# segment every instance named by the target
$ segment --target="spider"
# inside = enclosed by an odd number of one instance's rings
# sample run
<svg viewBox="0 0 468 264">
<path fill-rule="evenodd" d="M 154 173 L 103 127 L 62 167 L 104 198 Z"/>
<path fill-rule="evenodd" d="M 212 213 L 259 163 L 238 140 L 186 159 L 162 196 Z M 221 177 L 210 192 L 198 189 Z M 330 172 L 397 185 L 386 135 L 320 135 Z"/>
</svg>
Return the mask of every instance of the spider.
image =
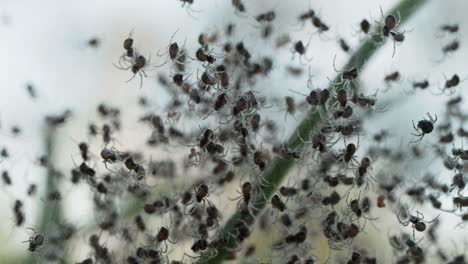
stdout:
<svg viewBox="0 0 468 264">
<path fill-rule="evenodd" d="M 311 62 L 312 60 L 312 58 L 307 58 L 306 55 L 308 49 L 312 36 L 313 35 L 311 35 L 306 45 L 304 45 L 302 41 L 298 41 L 294 43 L 293 48 L 292 46 L 291 51 L 293 55 L 293 60 L 295 54 L 298 53 L 300 57 L 299 56 L 300 62 L 300 63 L 304 65 L 306 64 L 302 62 L 302 58 L 303 58 L 307 61 L 305 62 Z"/>
<path fill-rule="evenodd" d="M 346 87 L 351 83 L 355 83 L 355 80 L 358 78 L 359 74 L 358 70 L 354 67 L 348 70 L 338 70 L 335 63 L 336 59 L 336 55 L 335 54 L 333 61 L 333 67 L 335 71 L 339 74 L 339 82 L 331 81 L 334 85 L 339 86 L 337 85 L 342 85 L 342 87 Z"/>
<path fill-rule="evenodd" d="M 172 42 L 173 39 L 179 29 L 173 33 L 173 34 L 166 49 L 166 52 L 159 52 L 158 50 L 157 56 L 163 57 L 162 56 L 168 55 L 168 57 L 162 64 L 153 67 L 160 67 L 166 64 L 169 58 L 171 61 L 177 64 L 182 65 L 185 63 L 183 62 L 184 58 L 185 52 L 183 47 L 185 47 L 185 40 L 182 48 L 180 48 L 177 42 Z"/>
<path fill-rule="evenodd" d="M 203 159 L 203 154 L 201 151 L 197 151 L 195 148 L 191 148 L 190 150 L 190 154 L 188 156 L 187 161 L 187 165 L 189 166 L 193 166 L 197 167 Z"/>
<path fill-rule="evenodd" d="M 168 249 L 168 246 L 166 241 L 168 241 L 173 244 L 176 244 L 177 242 L 170 239 L 170 233 L 171 227 L 161 227 L 156 235 L 154 239 L 159 243 L 164 242 L 165 246 L 165 250 L 161 252 L 164 253 L 166 253 Z M 171 226 L 172 224 L 172 219 L 171 221 Z"/>
<path fill-rule="evenodd" d="M 23 243 L 28 242 L 29 244 L 28 250 L 32 252 L 35 252 L 37 248 L 38 248 L 43 245 L 44 241 L 45 240 L 43 236 L 39 234 L 37 234 L 35 230 L 31 228 L 27 228 L 34 232 L 34 235 L 30 237 L 27 241 L 23 241 Z"/>
<path fill-rule="evenodd" d="M 429 120 L 425 119 L 418 121 L 417 127 L 414 122 L 413 120 L 413 128 L 419 133 L 411 133 L 412 135 L 417 136 L 420 138 L 417 140 L 412 141 L 411 143 L 413 143 L 421 141 L 425 135 L 430 133 L 433 131 L 435 122 L 437 121 L 437 116 L 436 114 L 434 119 L 428 112 L 427 115 L 429 118 Z"/>
<path fill-rule="evenodd" d="M 103 148 L 100 154 L 104 164 L 106 168 L 107 169 L 109 170 L 107 166 L 108 163 L 113 163 L 121 159 L 120 154 L 115 148 L 109 148 L 111 149 L 105 148 Z"/>
<path fill-rule="evenodd" d="M 144 70 L 145 67 L 150 64 L 151 59 L 151 55 L 147 60 L 143 55 L 136 53 L 136 50 L 134 56 L 129 59 L 129 61 L 125 60 L 123 66 L 120 61 L 118 65 L 113 65 L 117 68 L 121 70 L 126 70 L 131 69 L 133 75 L 127 82 L 132 81 L 130 80 L 134 79 L 137 74 L 140 76 L 140 88 L 142 87 L 143 83 L 143 77 L 147 77 L 146 73 Z"/>
<path fill-rule="evenodd" d="M 408 220 L 402 220 L 400 217 L 400 213 L 399 211 L 396 215 L 398 220 L 403 226 L 408 226 L 411 222 L 413 229 L 413 239 L 415 239 L 415 230 L 419 232 L 424 232 L 426 229 L 426 224 L 432 223 L 436 221 L 437 220 L 439 216 L 437 216 L 433 219 L 429 221 L 425 220 L 424 219 L 424 215 L 418 211 L 416 211 L 416 215 L 409 214 L 409 211 L 408 213 L 409 217 Z"/>
<path fill-rule="evenodd" d="M 405 39 L 405 34 L 404 36 L 405 31 L 401 32 L 396 31 L 396 28 L 399 26 L 401 18 L 399 13 L 397 14 L 398 18 L 391 14 L 386 16 L 384 16 L 382 9 L 381 7 L 380 9 L 381 13 L 383 20 L 384 18 L 384 23 L 382 24 L 381 22 L 377 22 L 381 27 L 381 33 L 384 38 L 391 36 L 393 40 L 393 52 L 392 57 L 394 57 L 396 44 L 399 43 L 403 42 Z"/>
</svg>

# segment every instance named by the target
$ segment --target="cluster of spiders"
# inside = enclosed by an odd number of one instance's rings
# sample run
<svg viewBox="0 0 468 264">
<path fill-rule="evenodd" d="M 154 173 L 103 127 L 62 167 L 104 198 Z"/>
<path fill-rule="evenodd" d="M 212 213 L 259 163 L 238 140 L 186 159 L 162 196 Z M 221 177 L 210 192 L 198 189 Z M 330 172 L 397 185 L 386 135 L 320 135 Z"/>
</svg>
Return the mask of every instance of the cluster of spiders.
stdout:
<svg viewBox="0 0 468 264">
<path fill-rule="evenodd" d="M 41 262 L 69 261 L 67 253 L 61 246 L 71 243 L 86 243 L 88 251 L 72 261 L 83 264 L 104 263 L 202 263 L 222 258 L 240 263 L 315 263 L 331 261 L 338 263 L 378 263 L 386 261 L 382 253 L 361 241 L 373 227 L 382 230 L 388 227 L 382 220 L 385 211 L 397 212 L 388 222 L 399 227 L 399 233 L 388 237 L 395 263 L 423 263 L 436 254 L 442 262 L 465 263 L 463 255 L 453 256 L 444 247 L 438 227 L 446 215 L 462 219 L 456 227 L 463 227 L 468 220 L 464 175 L 468 154 L 462 145 L 468 134 L 459 86 L 463 78 L 456 74 L 444 80 L 444 87 L 435 87 L 442 93 L 432 93 L 433 81 L 428 78 L 405 82 L 405 73 L 399 68 L 385 73 L 382 82 L 388 89 L 366 92 L 361 77 L 365 63 L 351 53 L 359 50 L 347 36 L 333 37 L 334 24 L 319 12 L 310 8 L 294 15 L 304 34 L 300 36 L 277 26 L 280 11 L 277 7 L 253 14 L 248 3 L 232 0 L 233 13 L 240 22 L 227 22 L 216 29 L 200 32 L 198 38 L 179 41 L 182 30 L 174 31 L 167 44 L 156 52 L 158 64 L 138 51 L 133 31 L 122 38 L 124 51 L 116 56 L 115 68 L 132 73 L 130 81 L 139 76 L 141 89 L 152 77 L 149 70 L 156 72 L 157 95 L 167 95 L 167 102 L 156 102 L 143 88 L 129 97 L 125 105 L 112 104 L 109 98 L 96 106 L 96 117 L 88 122 L 87 133 L 82 133 L 71 151 L 70 166 L 62 165 L 50 153 L 38 157 L 32 166 L 44 169 L 60 181 L 60 186 L 42 193 L 38 182 L 27 183 L 26 198 L 18 199 L 12 191 L 12 217 L 16 228 L 22 228 L 33 220 L 26 208 L 36 198 L 51 208 L 50 219 L 63 206 L 74 190 L 83 189 L 90 193 L 93 210 L 89 230 L 77 227 L 65 220 L 47 225 L 25 241 L 28 251 Z M 377 131 L 369 129 L 372 118 L 388 110 L 380 104 L 381 99 L 392 100 L 390 88 L 397 85 L 412 87 L 411 94 L 425 93 L 435 96 L 450 95 L 442 115 L 427 113 L 427 118 L 412 122 L 414 140 L 402 145 L 403 137 L 385 124 Z M 387 40 L 393 41 L 393 58 L 397 44 L 405 43 L 407 30 L 398 31 L 403 18 L 398 13 L 385 15 L 380 8 L 382 22 L 359 18 L 353 24 L 365 47 L 377 47 Z M 333 81 L 321 82 L 311 56 L 317 51 L 312 48 L 318 41 L 337 44 L 338 53 L 330 62 L 337 76 Z M 2 147 L 0 151 L 3 184 L 8 192 L 18 180 L 9 169 L 15 162 L 12 148 Z M 45 117 L 47 129 L 58 133 L 73 120 L 71 110 Z M 431 175 L 431 168 L 421 164 L 440 159 L 451 180 Z M 287 80 L 298 84 L 299 88 L 284 89 L 283 84 L 272 80 L 280 72 Z M 26 90 L 32 100 L 40 100 L 40 94 L 33 83 L 27 83 Z M 450 34 L 459 32 L 459 24 L 446 24 L 437 30 Z M 326 241 L 329 249 L 326 253 L 314 247 L 317 238 Z M 95 50 L 102 47 L 100 39 L 95 36 L 86 43 Z M 350 64 L 337 68 L 337 57 L 350 56 Z M 460 42 L 443 47 L 444 54 L 458 50 Z M 15 138 L 22 133 L 20 125 L 12 125 L 11 133 Z M 138 113 L 127 119 L 127 110 L 134 103 Z M 191 11 L 196 1 L 182 0 L 182 5 Z M 421 173 L 410 170 L 410 166 L 421 166 Z M 245 37 L 243 30 L 255 37 L 255 41 Z M 429 209 L 435 210 L 438 215 L 431 219 Z M 259 236 L 266 239 L 260 243 L 254 243 Z M 421 242 L 423 237 L 427 238 L 427 245 Z M 412 129 L 409 120 L 404 126 Z M 294 173 L 285 173 L 294 166 Z M 301 123 L 297 117 L 306 117 Z"/>
</svg>

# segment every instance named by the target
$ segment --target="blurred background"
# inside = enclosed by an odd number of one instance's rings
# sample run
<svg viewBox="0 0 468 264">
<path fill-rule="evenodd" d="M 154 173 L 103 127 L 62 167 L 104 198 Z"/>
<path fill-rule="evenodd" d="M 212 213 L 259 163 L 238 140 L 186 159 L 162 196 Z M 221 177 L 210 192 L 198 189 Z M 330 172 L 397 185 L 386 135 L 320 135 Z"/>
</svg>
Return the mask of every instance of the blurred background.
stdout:
<svg viewBox="0 0 468 264">
<path fill-rule="evenodd" d="M 102 102 L 122 109 L 122 129 L 115 144 L 121 148 L 145 149 L 147 155 L 160 158 L 183 155 L 187 153 L 147 150 L 138 139 L 145 128 L 138 125 L 138 99 L 143 96 L 147 97 L 152 111 L 161 111 L 169 98 L 157 81 L 158 73 L 171 74 L 167 68 L 149 70 L 141 88 L 138 76 L 130 82 L 126 82 L 132 75 L 113 66 L 121 57 L 123 40 L 131 33 L 141 54 L 152 55 L 152 62 L 159 64 L 165 60 L 155 54 L 167 47 L 172 37 L 192 50 L 197 44 L 197 37 L 202 32 L 222 31 L 230 23 L 239 21 L 230 1 L 196 0 L 189 8 L 177 0 L 93 1 L 16 1 L 2 0 L 0 4 L 0 50 L 4 52 L 0 64 L 0 148 L 8 149 L 9 157 L 0 163 L 0 171 L 8 171 L 14 184 L 0 187 L 0 209 L 3 213 L 0 222 L 0 263 L 19 263 L 30 254 L 24 242 L 34 233 L 25 227 L 35 228 L 43 215 L 47 169 L 39 165 L 39 157 L 47 153 L 47 146 L 52 141 L 54 163 L 67 175 L 60 184 L 64 200 L 63 217 L 80 229 L 88 228 L 94 221 L 92 203 L 87 189 L 68 183 L 69 169 L 73 167 L 73 157 L 79 156 L 78 142 L 91 140 L 86 137 L 89 123 L 98 120 L 96 106 Z M 412 120 L 420 120 L 429 112 L 443 118 L 447 95 L 437 96 L 431 93 L 412 90 L 411 81 L 427 78 L 436 88 L 443 85 L 445 76 L 449 77 L 456 73 L 463 79 L 468 78 L 467 51 L 463 45 L 468 42 L 467 0 L 431 1 L 400 29 L 407 31 L 403 45 L 398 45 L 392 58 L 393 44 L 390 40 L 367 65 L 360 76 L 360 84 L 369 95 L 378 91 L 377 97 L 382 100 L 379 106 L 383 111 L 373 114 L 365 125 L 366 133 L 376 133 L 382 129 L 388 129 L 393 135 L 388 144 L 408 149 L 408 142 L 412 140 Z M 333 57 L 336 56 L 336 65 L 340 69 L 350 56 L 339 48 L 338 38 L 346 39 L 352 50 L 357 47 L 361 39 L 357 34 L 359 23 L 363 18 L 373 21 L 381 19 L 380 7 L 385 13 L 399 1 L 377 1 L 373 0 L 351 1 L 340 0 L 292 1 L 245 1 L 248 12 L 236 30 L 255 56 L 274 52 L 274 46 L 259 38 L 254 17 L 264 11 L 275 10 L 277 17 L 273 24 L 275 32 L 288 33 L 292 39 L 307 39 L 313 28 L 297 26 L 297 15 L 311 7 L 328 23 L 332 30 L 311 40 L 308 56 L 312 58 L 310 69 L 315 87 L 325 88 L 336 73 L 333 69 Z M 304 97 L 294 92 L 308 93 L 306 73 L 299 78 L 291 78 L 283 72 L 286 65 L 301 65 L 297 58 L 291 61 L 291 52 L 278 53 L 271 77 L 257 84 L 264 91 L 278 97 L 288 95 L 300 99 Z M 441 160 L 427 159 L 404 162 L 397 168 L 380 167 L 381 171 L 392 170 L 417 182 L 428 169 L 442 181 L 449 182 L 451 175 L 443 170 Z M 458 23 L 461 29 L 457 35 L 462 47 L 458 52 L 445 58 L 440 48 L 452 39 L 439 33 L 439 26 L 448 23 Z M 63 113 L 67 108 L 73 112 L 68 122 L 54 132 L 51 140 L 44 123 L 45 116 Z M 298 112 L 294 118 L 274 113 L 269 117 L 285 123 L 279 134 L 286 140 L 302 116 Z M 451 241 L 460 241 L 463 232 L 452 232 L 459 218 L 446 217 L 444 221 L 441 234 Z M 75 239 L 69 251 L 70 264 L 86 257 L 86 251 L 79 249 L 88 239 L 84 236 Z M 14 222 L 13 207 L 15 199 L 23 200 L 26 215 L 24 226 L 17 228 Z M 375 226 L 364 236 L 362 244 L 377 242 L 388 248 L 376 234 L 388 229 Z M 396 230 L 400 227 L 393 212 L 379 214 L 379 225 L 387 225 Z M 382 78 L 396 69 L 402 74 L 400 81 L 391 85 L 386 85 Z M 26 188 L 32 183 L 38 184 L 37 197 L 27 197 Z M 36 100 L 31 98 L 25 88 L 32 84 L 37 94 Z M 466 81 L 457 88 L 461 95 L 465 95 Z M 93 154 L 97 156 L 103 145 L 94 144 Z M 323 248 L 325 241 L 319 241 L 316 248 Z M 385 253 L 384 259 L 390 259 L 390 250 Z M 179 124 L 182 128 L 187 121 L 182 118 Z M 88 43 L 93 39 L 99 42 L 94 46 Z M 171 193 L 175 191 L 168 187 L 163 192 Z M 377 177 L 379 168 L 373 167 Z M 419 144 L 431 144 L 424 140 Z M 326 256 L 328 252 L 317 253 Z"/>
</svg>

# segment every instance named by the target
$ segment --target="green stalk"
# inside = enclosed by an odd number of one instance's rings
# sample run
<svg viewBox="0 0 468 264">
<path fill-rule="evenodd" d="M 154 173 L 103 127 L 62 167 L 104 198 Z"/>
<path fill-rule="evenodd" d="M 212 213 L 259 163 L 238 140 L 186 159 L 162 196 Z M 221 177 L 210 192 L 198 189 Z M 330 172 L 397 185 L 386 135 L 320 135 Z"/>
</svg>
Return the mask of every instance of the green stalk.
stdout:
<svg viewBox="0 0 468 264">
<path fill-rule="evenodd" d="M 58 190 L 58 176 L 53 166 L 55 141 L 55 136 L 56 128 L 52 126 L 46 127 L 45 138 L 45 144 L 46 154 L 48 159 L 46 184 L 45 193 L 46 196 L 52 191 Z M 57 231 L 56 229 L 59 225 L 62 218 L 62 214 L 61 209 L 60 202 L 55 202 L 45 201 L 44 205 L 38 231 L 44 235 L 51 234 Z"/>
<path fill-rule="evenodd" d="M 53 165 L 54 165 L 54 153 L 56 134 L 56 127 L 51 125 L 47 125 L 44 130 L 45 144 L 45 151 L 48 161 L 44 194 L 46 197 L 42 203 L 42 207 L 36 228 L 37 234 L 43 235 L 46 240 L 44 245 L 38 249 L 39 255 L 32 253 L 24 263 L 37 263 L 38 256 L 44 262 L 44 253 L 50 252 L 50 247 L 48 238 L 59 235 L 63 230 L 61 223 L 63 219 L 61 201 L 49 201 L 47 196 L 50 192 L 58 190 L 59 180 L 59 176 Z M 61 241 L 56 245 L 51 245 L 54 247 L 54 251 L 58 252 L 65 253 L 66 241 Z M 58 263 L 66 263 L 62 258 Z"/>
<path fill-rule="evenodd" d="M 276 191 L 294 164 L 294 160 L 285 160 L 277 156 L 273 160 L 268 168 L 264 173 L 263 177 L 269 184 L 262 188 L 267 201 L 261 196 L 253 201 L 253 206 L 252 213 L 255 217 L 263 210 L 270 198 Z M 345 69 L 350 69 L 354 67 L 360 72 L 370 58 L 374 55 L 381 45 L 378 43 L 383 43 L 384 39 L 379 32 L 375 32 L 373 36 L 362 43 L 359 48 L 351 57 L 345 67 Z M 291 149 L 300 150 L 305 146 L 299 136 L 306 137 L 315 129 L 319 127 L 324 120 L 318 111 L 312 109 L 300 123 L 290 137 L 287 143 Z M 428 0 L 403 0 L 388 13 L 393 14 L 399 14 L 400 18 L 400 23 L 406 22 L 423 4 L 428 2 Z M 235 248 L 235 240 L 233 236 L 235 224 L 240 220 L 240 213 L 236 212 L 227 222 L 223 229 L 224 236 L 228 241 L 227 248 Z M 213 258 L 202 257 L 199 262 L 214 264 L 223 262 L 228 252 L 226 249 L 220 249 Z M 337 85 L 331 84 L 328 88 L 331 94 L 336 90 L 342 88 L 344 84 Z M 245 219 L 250 226 L 256 219 L 252 216 Z M 341 74 L 335 78 L 335 83 L 341 82 Z M 324 107 L 322 110 L 327 111 Z"/>
</svg>

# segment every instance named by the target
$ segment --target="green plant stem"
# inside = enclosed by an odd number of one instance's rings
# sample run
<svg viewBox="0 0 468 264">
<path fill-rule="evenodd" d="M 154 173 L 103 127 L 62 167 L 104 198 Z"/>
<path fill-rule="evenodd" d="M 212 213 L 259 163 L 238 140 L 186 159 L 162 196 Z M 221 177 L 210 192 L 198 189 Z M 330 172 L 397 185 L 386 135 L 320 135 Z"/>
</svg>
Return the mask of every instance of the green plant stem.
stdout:
<svg viewBox="0 0 468 264">
<path fill-rule="evenodd" d="M 40 203 L 43 205 L 41 209 L 36 228 L 36 233 L 43 235 L 46 240 L 46 244 L 41 248 L 39 250 L 41 251 L 40 255 L 35 254 L 31 254 L 24 263 L 35 263 L 39 262 L 34 258 L 40 257 L 43 261 L 45 256 L 44 256 L 43 252 L 49 252 L 48 239 L 54 236 L 60 235 L 63 228 L 61 224 L 62 220 L 62 208 L 61 201 L 49 201 L 48 197 L 47 197 L 50 192 L 58 190 L 59 176 L 53 165 L 54 165 L 54 155 L 56 132 L 57 127 L 51 126 L 46 126 L 44 130 L 45 151 L 47 159 L 47 168 L 44 192 L 46 198 Z M 66 241 L 62 241 L 59 243 L 53 245 L 55 252 L 65 253 Z M 65 260 L 61 259 L 57 263 L 65 263 Z"/>
<path fill-rule="evenodd" d="M 58 190 L 58 178 L 55 170 L 53 166 L 55 141 L 55 133 L 56 128 L 52 127 L 47 127 L 45 134 L 45 145 L 46 153 L 48 161 L 47 168 L 47 175 L 45 192 L 46 197 L 50 192 Z M 52 202 L 46 201 L 44 204 L 41 218 L 39 224 L 39 231 L 43 234 L 49 234 L 54 233 L 55 225 L 59 225 L 62 217 L 61 208 L 60 203 L 56 202 Z"/>
<path fill-rule="evenodd" d="M 250 225 L 256 220 L 253 216 L 257 216 L 265 207 L 269 199 L 276 191 L 294 164 L 294 160 L 285 160 L 277 156 L 273 160 L 266 171 L 264 173 L 263 177 L 269 184 L 262 188 L 267 200 L 261 196 L 253 201 L 253 208 L 251 211 L 252 215 L 243 221 Z M 312 131 L 320 126 L 323 121 L 323 117 L 320 113 L 327 112 L 324 107 L 321 112 L 316 109 L 312 109 L 300 123 L 289 138 L 288 144 L 291 149 L 299 150 L 303 148 L 304 144 L 299 136 L 307 138 Z M 376 52 L 384 41 L 379 31 L 375 31 L 373 36 L 364 41 L 356 52 L 351 57 L 345 67 L 345 69 L 350 69 L 354 66 L 360 73 L 368 61 Z M 402 0 L 397 6 L 390 11 L 390 14 L 399 14 L 400 18 L 400 23 L 406 22 L 423 4 L 428 2 L 428 0 Z M 227 248 L 235 248 L 235 239 L 232 234 L 234 234 L 235 226 L 239 221 L 241 217 L 240 213 L 236 212 L 227 222 L 223 229 L 224 236 L 228 241 Z M 226 249 L 222 249 L 217 252 L 216 256 L 210 258 L 206 257 L 202 257 L 199 262 L 212 264 L 221 263 L 225 258 L 228 252 Z M 332 83 L 328 89 L 331 94 L 336 90 L 343 87 L 343 83 L 338 85 Z M 334 83 L 342 82 L 340 75 L 335 78 Z"/>
</svg>

